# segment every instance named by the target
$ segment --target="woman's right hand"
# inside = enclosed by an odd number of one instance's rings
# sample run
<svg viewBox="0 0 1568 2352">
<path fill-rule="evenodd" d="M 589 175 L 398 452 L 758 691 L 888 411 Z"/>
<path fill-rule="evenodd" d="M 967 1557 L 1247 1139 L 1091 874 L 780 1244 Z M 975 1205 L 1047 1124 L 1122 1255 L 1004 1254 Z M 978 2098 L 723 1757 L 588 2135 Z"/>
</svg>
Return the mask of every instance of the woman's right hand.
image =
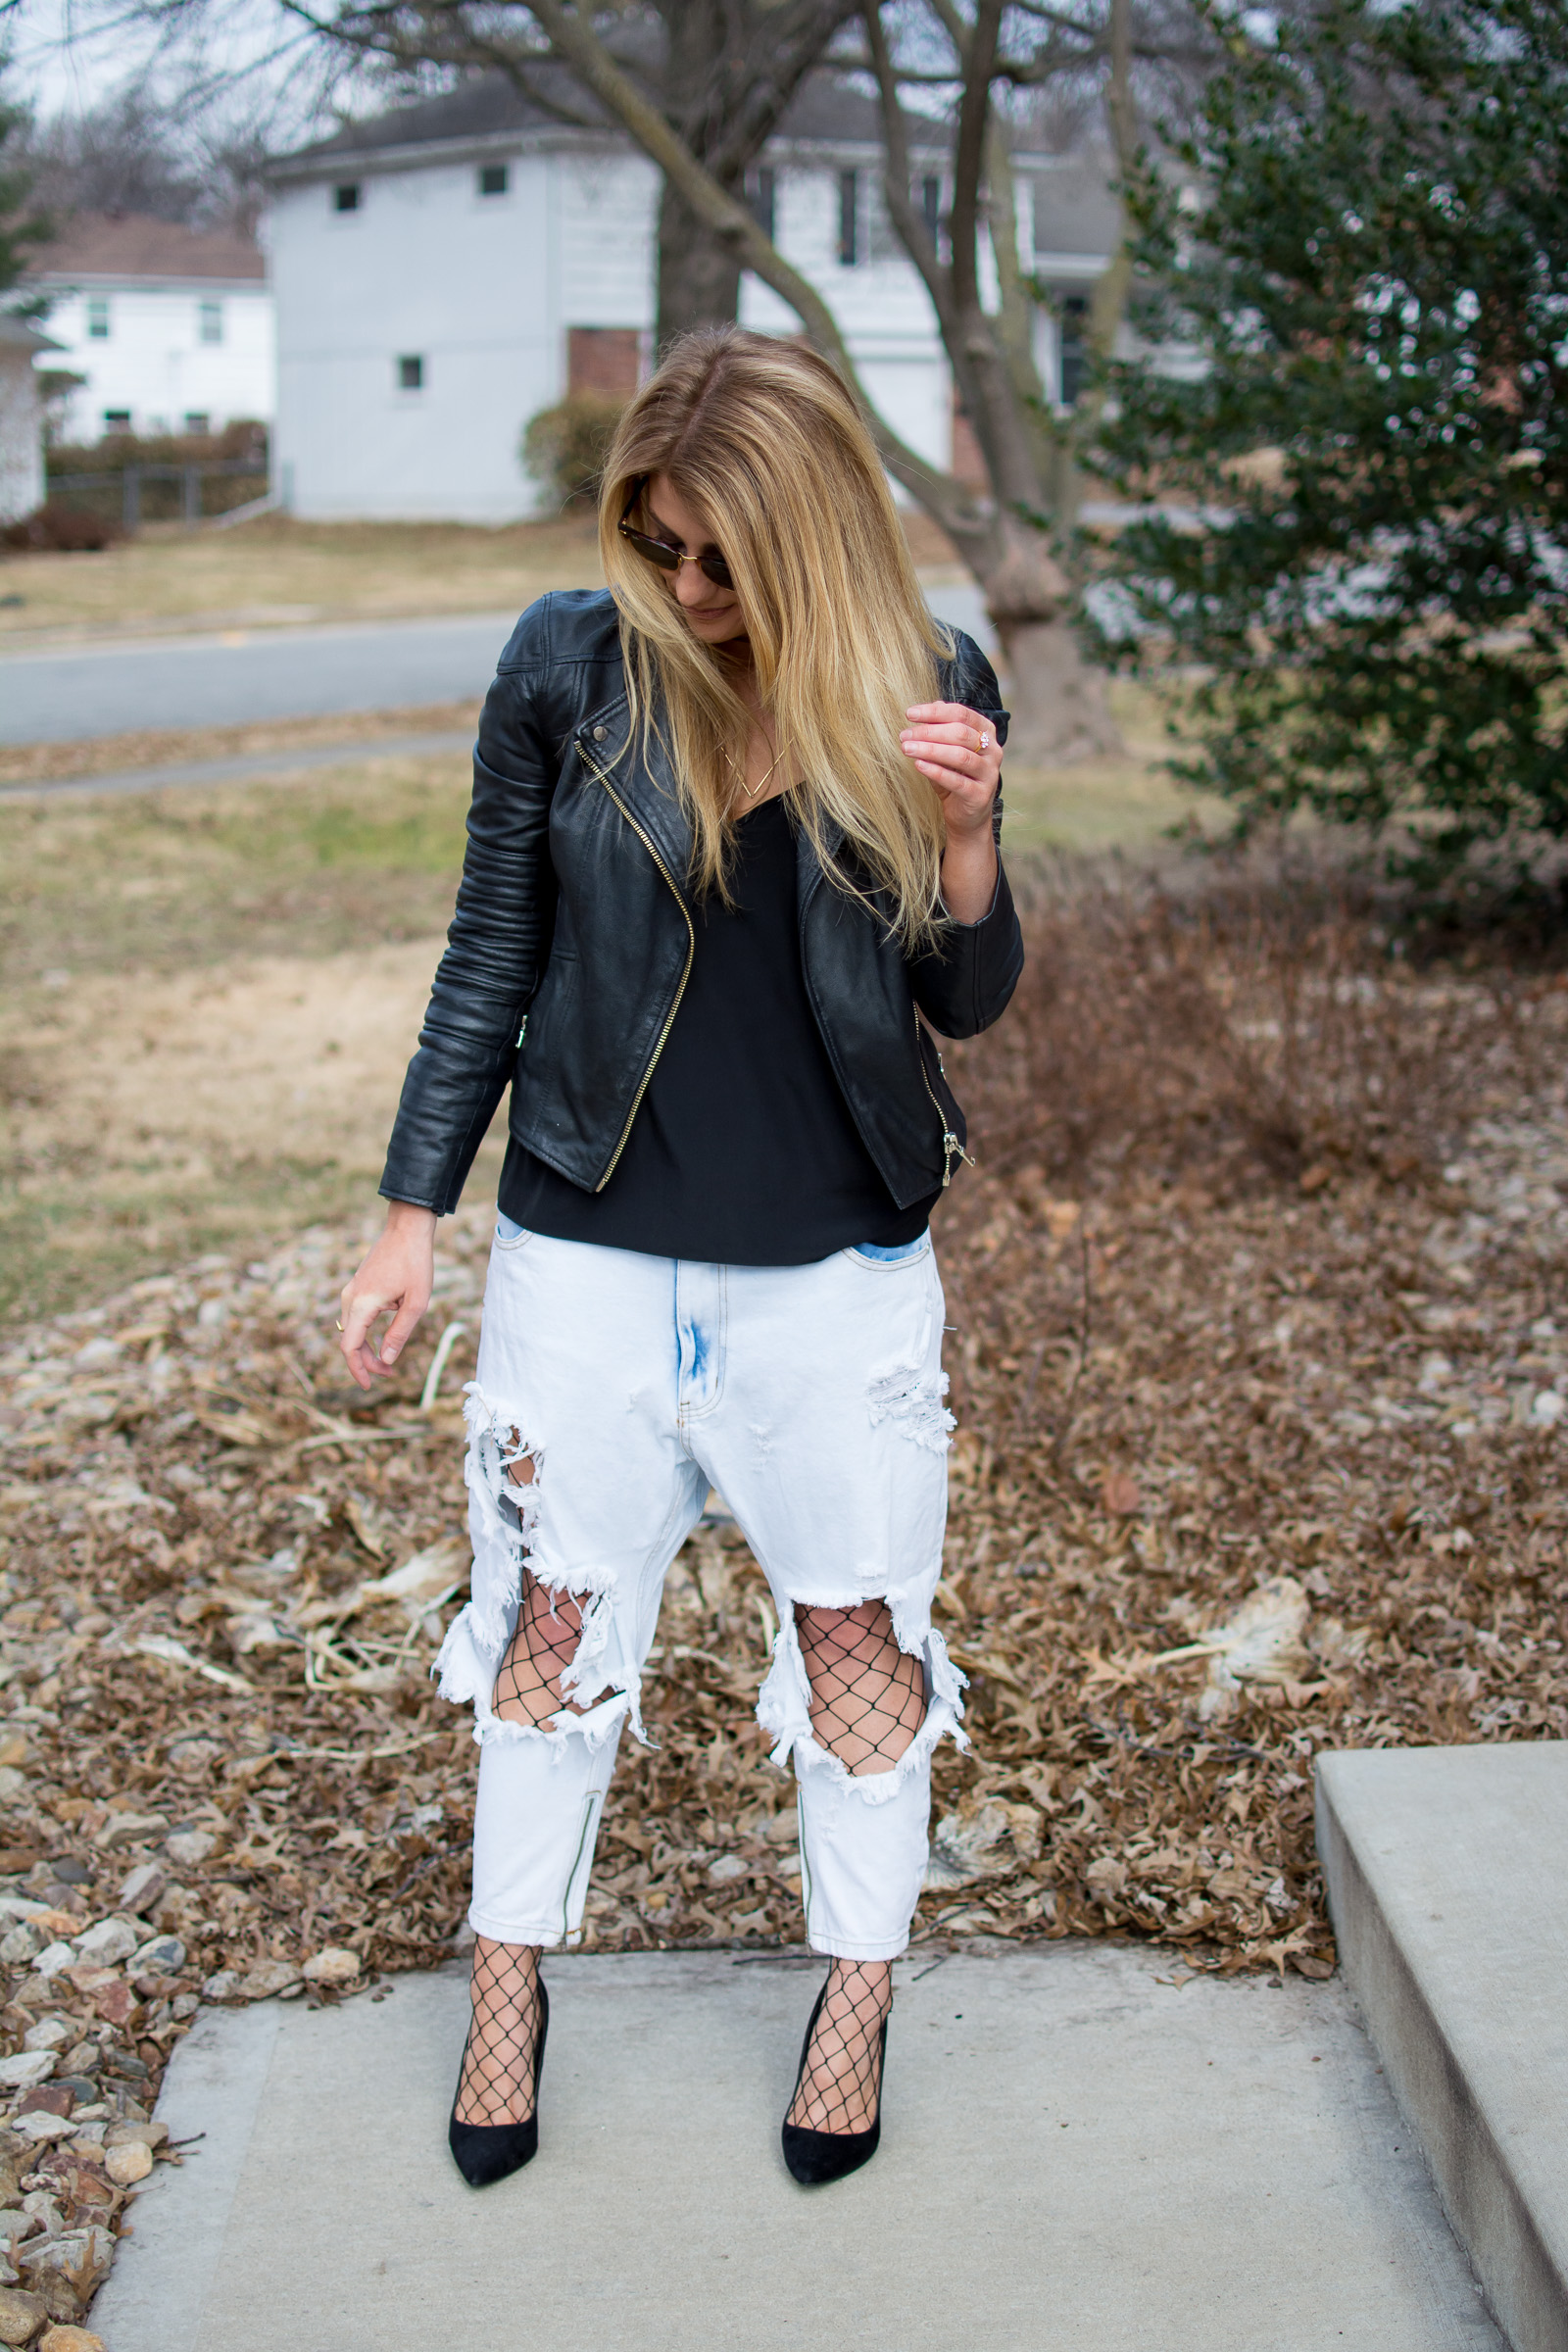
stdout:
<svg viewBox="0 0 1568 2352">
<path fill-rule="evenodd" d="M 364 1391 L 371 1389 L 374 1375 L 388 1376 L 428 1304 L 433 1287 L 435 1212 L 410 1203 L 392 1201 L 383 1232 L 340 1296 L 339 1346 L 352 1378 Z M 373 1323 L 391 1309 L 393 1321 L 378 1346 L 370 1336 Z"/>
</svg>

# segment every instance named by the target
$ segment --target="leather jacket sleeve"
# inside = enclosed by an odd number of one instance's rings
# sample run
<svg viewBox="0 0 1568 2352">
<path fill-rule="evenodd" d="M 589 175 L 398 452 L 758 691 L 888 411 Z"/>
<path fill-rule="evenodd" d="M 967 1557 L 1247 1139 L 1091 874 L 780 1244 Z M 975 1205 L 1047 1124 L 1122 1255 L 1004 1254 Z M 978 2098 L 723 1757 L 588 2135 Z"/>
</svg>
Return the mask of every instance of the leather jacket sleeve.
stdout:
<svg viewBox="0 0 1568 2352">
<path fill-rule="evenodd" d="M 997 1020 L 1009 1003 L 1025 962 L 1020 927 L 1001 855 L 1003 797 L 1000 789 L 993 808 L 993 830 L 998 852 L 998 882 L 991 906 L 978 921 L 965 924 L 949 917 L 933 947 L 910 961 L 910 980 L 917 1005 L 935 1030 L 951 1039 L 974 1036 Z M 1006 744 L 1009 720 L 992 665 L 971 638 L 955 631 L 955 660 L 943 666 L 941 699 L 966 706 L 993 720 L 1002 745 Z"/>
<path fill-rule="evenodd" d="M 537 605 L 521 617 L 483 707 L 473 760 L 473 788 L 463 875 L 445 953 L 437 970 L 416 1052 L 407 1072 L 380 1188 L 382 1195 L 449 1214 L 457 1205 L 469 1168 L 514 1069 L 519 1031 L 547 958 L 554 913 L 555 880 L 547 849 L 550 811 L 560 766 L 560 736 L 551 724 L 550 701 L 559 687 L 549 657 L 546 615 Z"/>
</svg>

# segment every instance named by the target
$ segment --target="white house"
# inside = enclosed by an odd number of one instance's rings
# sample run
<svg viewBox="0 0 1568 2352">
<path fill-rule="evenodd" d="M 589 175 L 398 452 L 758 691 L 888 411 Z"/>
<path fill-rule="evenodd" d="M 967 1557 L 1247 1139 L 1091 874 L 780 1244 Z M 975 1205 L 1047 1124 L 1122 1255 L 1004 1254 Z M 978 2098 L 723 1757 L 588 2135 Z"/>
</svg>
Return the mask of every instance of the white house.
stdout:
<svg viewBox="0 0 1568 2352">
<path fill-rule="evenodd" d="M 24 318 L 0 311 L 0 525 L 16 521 L 33 513 L 44 499 L 43 406 L 34 359 L 55 349 L 52 339 Z"/>
<path fill-rule="evenodd" d="M 631 390 L 651 358 L 659 184 L 655 169 L 615 133 L 566 127 L 529 106 L 503 75 L 486 75 L 350 128 L 272 166 L 268 237 L 278 318 L 278 393 L 273 487 L 301 516 L 509 520 L 536 511 L 546 496 L 522 471 L 518 451 L 526 419 L 577 387 Z M 941 464 L 964 463 L 964 437 L 928 295 L 884 218 L 874 106 L 824 76 L 801 98 L 755 177 L 751 199 L 785 256 L 816 284 L 834 311 L 870 395 L 906 441 Z M 1041 155 L 1017 158 L 1020 258 L 1050 282 L 1056 311 L 1039 311 L 1037 351 L 1049 389 L 1070 399 L 1074 390 L 1073 310 L 1105 266 L 1118 216 L 1095 163 Z M 743 280 L 742 320 L 762 330 L 793 331 L 794 314 L 751 276 Z M 940 150 L 931 150 L 920 192 L 934 220 L 949 202 Z"/>
<path fill-rule="evenodd" d="M 61 438 L 91 442 L 118 430 L 142 434 L 218 432 L 236 419 L 271 420 L 275 407 L 274 313 L 264 255 L 257 242 L 228 230 L 198 230 L 142 216 L 76 215 L 29 270 L 27 286 L 49 296 L 48 330 L 65 355 L 51 364 L 83 378 L 56 411 Z"/>
</svg>

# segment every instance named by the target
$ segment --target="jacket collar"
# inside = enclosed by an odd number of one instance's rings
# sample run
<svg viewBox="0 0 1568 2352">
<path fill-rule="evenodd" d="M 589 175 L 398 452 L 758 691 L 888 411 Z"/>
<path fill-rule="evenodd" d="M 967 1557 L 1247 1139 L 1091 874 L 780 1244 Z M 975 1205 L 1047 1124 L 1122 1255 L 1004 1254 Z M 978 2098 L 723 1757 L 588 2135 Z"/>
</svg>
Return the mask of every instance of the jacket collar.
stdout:
<svg viewBox="0 0 1568 2352">
<path fill-rule="evenodd" d="M 573 738 L 590 777 L 603 782 L 653 844 L 678 890 L 688 896 L 693 839 L 664 748 L 655 735 L 645 758 L 641 731 L 631 740 L 629 700 L 623 691 L 580 719 Z"/>
<path fill-rule="evenodd" d="M 665 748 L 656 732 L 648 741 L 646 757 L 640 729 L 636 740 L 629 740 L 629 701 L 623 690 L 579 720 L 573 739 L 590 777 L 609 789 L 651 841 L 677 887 L 689 899 L 693 837 Z M 822 866 L 808 833 L 797 830 L 798 889 L 801 911 L 823 879 Z M 826 839 L 829 854 L 836 854 L 843 841 L 839 827 L 832 826 Z"/>
</svg>

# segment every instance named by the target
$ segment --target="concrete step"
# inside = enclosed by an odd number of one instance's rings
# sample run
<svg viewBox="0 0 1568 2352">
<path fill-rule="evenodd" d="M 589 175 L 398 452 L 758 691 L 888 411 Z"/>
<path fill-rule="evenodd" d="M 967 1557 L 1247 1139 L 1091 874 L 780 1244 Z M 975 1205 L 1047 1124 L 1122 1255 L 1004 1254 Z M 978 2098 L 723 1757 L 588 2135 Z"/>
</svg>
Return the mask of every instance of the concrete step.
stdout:
<svg viewBox="0 0 1568 2352">
<path fill-rule="evenodd" d="M 1515 2352 L 1563 2352 L 1568 2335 L 1568 1742 L 1518 1743 L 1323 1754 L 1317 1764 L 1318 1842 L 1344 1969 L 1403 2113 L 1418 2135 L 1446 2209 Z"/>
<path fill-rule="evenodd" d="M 1170 1954 L 1099 1943 L 1019 1952 L 914 1957 L 899 1966 L 881 2154 L 857 2177 L 813 2193 L 790 2182 L 777 2135 L 822 1963 L 722 1953 L 564 1957 L 547 1962 L 553 2009 L 536 2163 L 491 2191 L 467 2191 L 445 2154 L 444 2130 L 467 2015 L 463 1972 L 398 1979 L 391 1997 L 309 2013 L 302 2004 L 205 2014 L 177 2052 L 161 2106 L 176 2137 L 206 2131 L 185 2164 L 151 2182 L 91 2324 L 120 2352 L 451 2352 L 579 2343 L 635 2352 L 1501 2352 L 1498 2338 L 1340 1984 L 1188 1977 Z"/>
</svg>

